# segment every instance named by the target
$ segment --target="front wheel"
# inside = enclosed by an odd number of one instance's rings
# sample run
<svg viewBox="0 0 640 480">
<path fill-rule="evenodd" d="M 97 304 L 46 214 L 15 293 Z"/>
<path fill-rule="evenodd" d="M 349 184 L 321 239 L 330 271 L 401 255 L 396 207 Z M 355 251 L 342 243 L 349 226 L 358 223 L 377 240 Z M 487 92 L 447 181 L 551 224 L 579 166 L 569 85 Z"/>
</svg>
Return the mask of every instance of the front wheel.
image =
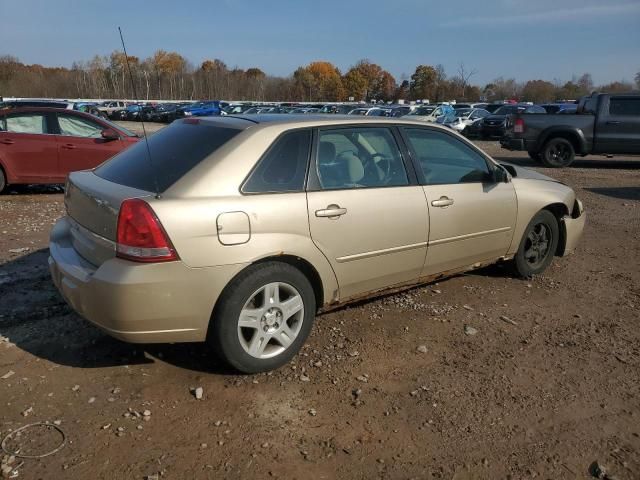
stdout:
<svg viewBox="0 0 640 480">
<path fill-rule="evenodd" d="M 544 165 L 551 168 L 561 168 L 569 166 L 575 160 L 575 151 L 571 142 L 563 138 L 553 138 L 546 143 L 541 153 L 541 160 Z"/>
<path fill-rule="evenodd" d="M 315 292 L 306 276 L 296 268 L 282 262 L 267 262 L 249 267 L 236 277 L 225 289 L 212 317 L 208 340 L 222 360 L 243 373 L 255 373 L 276 369 L 290 361 L 303 345 L 311 330 L 316 312 Z"/>
<path fill-rule="evenodd" d="M 527 278 L 544 271 L 550 264 L 557 249 L 559 238 L 559 229 L 558 222 L 555 216 L 547 210 L 542 210 L 535 215 L 526 228 L 513 262 L 516 272 L 521 276 Z"/>
</svg>

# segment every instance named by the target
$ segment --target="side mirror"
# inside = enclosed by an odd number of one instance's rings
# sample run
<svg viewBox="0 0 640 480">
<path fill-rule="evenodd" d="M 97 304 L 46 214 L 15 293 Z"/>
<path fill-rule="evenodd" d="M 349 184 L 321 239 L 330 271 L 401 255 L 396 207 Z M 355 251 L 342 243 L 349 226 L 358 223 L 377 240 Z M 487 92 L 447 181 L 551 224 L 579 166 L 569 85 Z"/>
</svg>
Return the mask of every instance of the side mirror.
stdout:
<svg viewBox="0 0 640 480">
<path fill-rule="evenodd" d="M 107 128 L 102 130 L 101 135 L 103 139 L 110 141 L 112 140 L 116 140 L 120 138 L 120 135 L 115 130 L 110 128 Z"/>
<path fill-rule="evenodd" d="M 493 177 L 494 183 L 509 183 L 511 179 L 510 175 L 507 171 L 506 169 L 501 166 L 497 165 L 493 171 Z"/>
</svg>

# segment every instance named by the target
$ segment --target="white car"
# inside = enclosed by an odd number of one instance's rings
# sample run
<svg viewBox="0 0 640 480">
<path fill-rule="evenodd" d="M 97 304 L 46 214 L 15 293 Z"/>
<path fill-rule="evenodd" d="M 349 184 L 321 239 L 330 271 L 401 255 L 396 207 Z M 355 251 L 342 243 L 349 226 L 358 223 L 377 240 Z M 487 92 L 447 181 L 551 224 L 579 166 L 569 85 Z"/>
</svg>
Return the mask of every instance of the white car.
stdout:
<svg viewBox="0 0 640 480">
<path fill-rule="evenodd" d="M 465 108 L 457 109 L 453 115 L 445 117 L 443 124 L 455 130 L 460 133 L 463 133 L 465 129 L 469 126 L 485 117 L 491 115 L 488 111 L 483 109 Z"/>
<path fill-rule="evenodd" d="M 419 120 L 427 122 L 436 122 L 437 119 L 442 116 L 453 112 L 453 108 L 448 105 L 425 105 L 417 108 L 411 112 L 406 115 L 407 119 L 415 120 Z"/>
</svg>

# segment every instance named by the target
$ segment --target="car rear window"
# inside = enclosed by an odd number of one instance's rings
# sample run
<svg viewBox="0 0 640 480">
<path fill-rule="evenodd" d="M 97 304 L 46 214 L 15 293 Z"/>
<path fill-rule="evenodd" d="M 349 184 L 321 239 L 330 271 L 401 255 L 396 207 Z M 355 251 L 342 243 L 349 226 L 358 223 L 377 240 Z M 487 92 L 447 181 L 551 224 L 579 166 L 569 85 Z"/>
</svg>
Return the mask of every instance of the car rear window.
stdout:
<svg viewBox="0 0 640 480">
<path fill-rule="evenodd" d="M 159 193 L 162 193 L 208 156 L 227 142 L 242 130 L 189 122 L 177 122 L 148 137 L 149 157 L 146 142 L 142 139 L 97 168 L 94 173 L 103 179 L 130 187 L 152 192 L 156 190 L 156 181 Z"/>
</svg>

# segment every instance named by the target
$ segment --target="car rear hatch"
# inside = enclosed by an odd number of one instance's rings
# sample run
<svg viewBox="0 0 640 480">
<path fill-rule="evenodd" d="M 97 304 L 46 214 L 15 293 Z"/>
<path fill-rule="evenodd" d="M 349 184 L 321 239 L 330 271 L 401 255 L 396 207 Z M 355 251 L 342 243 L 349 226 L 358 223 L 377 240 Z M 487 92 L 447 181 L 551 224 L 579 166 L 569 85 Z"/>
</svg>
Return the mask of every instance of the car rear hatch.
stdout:
<svg viewBox="0 0 640 480">
<path fill-rule="evenodd" d="M 70 225 L 71 243 L 78 254 L 95 266 L 99 266 L 107 260 L 116 256 L 116 241 L 118 217 L 120 206 L 124 200 L 131 198 L 143 198 L 151 196 L 150 192 L 121 185 L 101 178 L 90 171 L 83 171 L 70 174 L 65 191 L 65 204 Z"/>
<path fill-rule="evenodd" d="M 118 219 L 121 206 L 125 200 L 163 195 L 167 189 L 193 168 L 245 128 L 252 122 L 235 119 L 202 122 L 198 118 L 175 123 L 150 136 L 147 141 L 142 139 L 92 171 L 74 172 L 70 174 L 65 194 L 65 203 L 69 219 L 73 247 L 82 257 L 95 266 L 99 266 L 107 260 L 116 256 Z"/>
</svg>

